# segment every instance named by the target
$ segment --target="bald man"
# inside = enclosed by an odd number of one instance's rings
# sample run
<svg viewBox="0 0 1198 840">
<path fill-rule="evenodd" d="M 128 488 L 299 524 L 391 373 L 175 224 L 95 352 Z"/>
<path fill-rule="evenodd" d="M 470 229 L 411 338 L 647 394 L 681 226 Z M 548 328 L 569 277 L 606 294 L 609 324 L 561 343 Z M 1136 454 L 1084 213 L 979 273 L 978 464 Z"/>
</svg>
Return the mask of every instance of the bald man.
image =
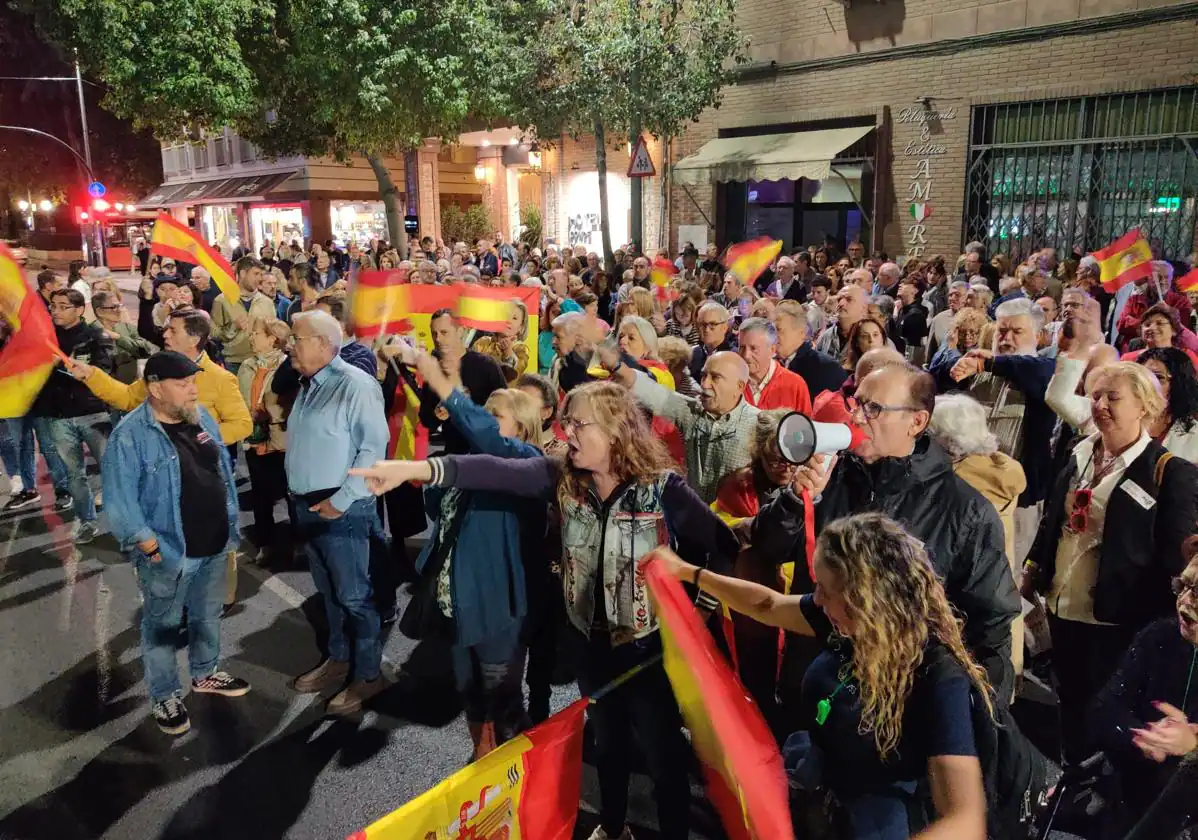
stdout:
<svg viewBox="0 0 1198 840">
<path fill-rule="evenodd" d="M 749 379 L 749 368 L 740 356 L 730 351 L 714 352 L 705 362 L 700 381 L 702 392 L 698 400 L 663 387 L 647 375 L 622 364 L 614 350 L 603 347 L 600 351 L 601 364 L 611 372 L 612 378 L 630 388 L 633 395 L 653 413 L 673 422 L 683 437 L 686 449 L 686 466 L 688 482 L 705 503 L 714 502 L 720 481 L 727 475 L 749 464 L 751 460 L 750 448 L 759 411 L 742 398 Z"/>
</svg>

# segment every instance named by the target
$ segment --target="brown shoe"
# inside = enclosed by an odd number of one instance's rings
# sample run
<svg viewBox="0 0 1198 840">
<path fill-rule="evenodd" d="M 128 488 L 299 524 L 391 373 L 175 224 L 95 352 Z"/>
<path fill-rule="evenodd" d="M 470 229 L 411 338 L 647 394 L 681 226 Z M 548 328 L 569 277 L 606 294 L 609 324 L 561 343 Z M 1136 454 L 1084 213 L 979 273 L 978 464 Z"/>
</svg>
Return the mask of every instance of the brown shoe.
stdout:
<svg viewBox="0 0 1198 840">
<path fill-rule="evenodd" d="M 296 678 L 294 682 L 294 689 L 301 693 L 316 693 L 332 687 L 344 685 L 349 673 L 349 662 L 339 662 L 327 659 L 314 669 Z"/>
<path fill-rule="evenodd" d="M 361 708 L 363 703 L 382 691 L 387 686 L 385 681 L 381 676 L 371 681 L 356 680 L 332 698 L 327 704 L 326 713 L 333 715 L 346 715 L 358 712 Z"/>
</svg>

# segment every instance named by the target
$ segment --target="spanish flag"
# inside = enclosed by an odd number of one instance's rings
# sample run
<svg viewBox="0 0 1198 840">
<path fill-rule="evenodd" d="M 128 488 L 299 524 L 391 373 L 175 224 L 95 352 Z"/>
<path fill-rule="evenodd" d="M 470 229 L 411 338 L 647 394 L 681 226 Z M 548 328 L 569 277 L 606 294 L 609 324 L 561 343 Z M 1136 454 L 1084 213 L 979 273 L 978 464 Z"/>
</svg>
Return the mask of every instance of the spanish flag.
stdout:
<svg viewBox="0 0 1198 840">
<path fill-rule="evenodd" d="M 735 274 L 742 284 L 751 286 L 780 253 L 783 244 L 781 240 L 771 240 L 765 236 L 750 241 L 729 246 L 725 255 L 725 264 L 728 270 Z"/>
<path fill-rule="evenodd" d="M 571 840 L 578 811 L 581 784 L 583 717 L 588 700 L 579 700 L 540 725 L 506 743 L 397 810 L 351 836 L 348 840 L 458 840 L 462 838 L 524 840 Z"/>
<path fill-rule="evenodd" d="M 0 315 L 12 333 L 0 351 L 0 418 L 22 417 L 27 412 L 52 372 L 57 360 L 61 355 L 52 321 L 43 303 L 26 282 L 23 271 L 9 250 L 0 242 Z"/>
<path fill-rule="evenodd" d="M 202 240 L 197 232 L 181 224 L 168 214 L 160 213 L 155 220 L 151 241 L 151 253 L 157 255 L 200 266 L 208 271 L 213 281 L 229 301 L 239 301 L 240 293 L 233 268 L 221 254 Z"/>
<path fill-rule="evenodd" d="M 788 785 L 780 752 L 758 709 L 718 652 L 681 585 L 652 560 L 642 567 L 659 624 L 666 670 L 692 738 L 692 743 L 703 766 L 709 795 L 731 840 L 794 840 L 788 799 Z"/>
<path fill-rule="evenodd" d="M 508 327 L 508 323 L 513 313 L 513 300 L 535 297 L 539 303 L 539 290 L 520 287 L 491 287 L 474 284 L 457 284 L 460 294 L 458 301 L 458 317 L 461 325 L 486 332 L 502 332 Z M 526 294 L 531 291 L 533 295 Z"/>
<path fill-rule="evenodd" d="M 428 457 L 429 439 L 428 429 L 418 420 L 421 404 L 417 391 L 401 376 L 395 394 L 393 409 L 388 419 L 391 458 L 398 460 L 423 460 Z"/>
<path fill-rule="evenodd" d="M 1176 286 L 1179 292 L 1186 293 L 1198 291 L 1198 266 L 1176 280 Z"/>
<path fill-rule="evenodd" d="M 1109 293 L 1113 293 L 1126 284 L 1152 276 L 1152 250 L 1139 229 L 1133 229 L 1106 247 L 1091 254 L 1100 264 L 1102 286 Z"/>
</svg>

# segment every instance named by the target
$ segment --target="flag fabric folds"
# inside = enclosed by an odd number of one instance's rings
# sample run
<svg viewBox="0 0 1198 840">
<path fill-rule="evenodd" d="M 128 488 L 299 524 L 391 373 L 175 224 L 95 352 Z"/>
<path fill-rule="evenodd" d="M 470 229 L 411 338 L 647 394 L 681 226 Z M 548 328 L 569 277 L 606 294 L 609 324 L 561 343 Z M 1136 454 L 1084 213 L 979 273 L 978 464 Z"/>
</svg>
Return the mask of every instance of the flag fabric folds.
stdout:
<svg viewBox="0 0 1198 840">
<path fill-rule="evenodd" d="M 429 436 L 427 428 L 419 421 L 419 414 L 421 403 L 418 394 L 401 376 L 396 390 L 392 411 L 388 418 L 390 436 L 389 449 L 391 459 L 404 460 L 423 460 L 428 457 Z"/>
<path fill-rule="evenodd" d="M 512 300 L 517 298 L 510 288 L 496 288 L 472 284 L 461 284 L 457 307 L 458 317 L 462 325 L 486 332 L 501 332 L 506 329 L 513 310 Z M 539 290 L 533 290 L 537 295 L 539 300 Z"/>
<path fill-rule="evenodd" d="M 198 232 L 181 224 L 168 214 L 160 213 L 155 220 L 151 241 L 151 250 L 153 254 L 201 266 L 208 271 L 213 281 L 229 301 L 240 300 L 240 292 L 232 266 L 220 253 L 201 239 Z"/>
<path fill-rule="evenodd" d="M 725 264 L 729 271 L 733 272 L 743 284 L 752 285 L 780 253 L 783 244 L 781 240 L 772 240 L 766 237 L 761 237 L 750 241 L 729 246 L 725 255 Z"/>
<path fill-rule="evenodd" d="M 455 840 L 469 837 L 478 840 L 571 840 L 577 816 L 581 785 L 583 716 L 588 700 L 579 700 L 540 725 L 510 741 L 373 824 L 350 836 L 349 840 Z"/>
<path fill-rule="evenodd" d="M 1194 291 L 1198 291 L 1198 268 L 1195 268 L 1176 280 L 1176 286 L 1179 292 L 1183 293 L 1188 293 Z"/>
<path fill-rule="evenodd" d="M 1108 293 L 1113 293 L 1126 284 L 1152 276 L 1152 255 L 1151 248 L 1139 229 L 1133 229 L 1106 247 L 1091 254 L 1099 262 L 1101 284 Z"/>
<path fill-rule="evenodd" d="M 676 294 L 672 295 L 670 285 L 678 271 L 677 267 L 669 260 L 659 257 L 654 260 L 651 268 L 650 275 L 656 298 L 664 303 L 676 297 Z"/>
<path fill-rule="evenodd" d="M 42 301 L 27 283 L 22 269 L 8 249 L 0 242 L 0 316 L 11 331 L 10 337 L 0 350 L 0 418 L 13 418 L 25 415 L 54 369 L 59 351 L 53 323 Z"/>
<path fill-rule="evenodd" d="M 680 583 L 667 574 L 661 564 L 651 560 L 642 567 L 654 608 L 659 620 L 665 668 L 703 767 L 709 795 L 731 840 L 794 840 L 783 759 L 761 714 L 718 651 Z"/>
</svg>

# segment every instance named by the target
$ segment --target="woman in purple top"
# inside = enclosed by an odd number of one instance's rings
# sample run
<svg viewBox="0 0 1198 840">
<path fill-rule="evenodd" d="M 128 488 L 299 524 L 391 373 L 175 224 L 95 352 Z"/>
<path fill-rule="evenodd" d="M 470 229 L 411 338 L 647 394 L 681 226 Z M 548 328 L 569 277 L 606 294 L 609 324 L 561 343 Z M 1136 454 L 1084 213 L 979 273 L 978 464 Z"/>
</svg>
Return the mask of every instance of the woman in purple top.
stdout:
<svg viewBox="0 0 1198 840">
<path fill-rule="evenodd" d="M 570 392 L 561 418 L 569 448 L 565 462 L 545 457 L 510 460 L 482 455 L 449 456 L 416 462 L 386 461 L 357 472 L 377 494 L 409 481 L 481 491 L 496 491 L 556 501 L 562 540 L 562 582 L 576 655 L 580 693 L 589 695 L 630 669 L 649 663 L 636 677 L 591 707 L 601 799 L 601 821 L 591 840 L 627 837 L 626 818 L 633 735 L 638 739 L 654 782 L 661 836 L 666 840 L 685 840 L 689 829 L 689 781 L 677 768 L 688 766 L 689 749 L 681 732 L 681 719 L 660 659 L 658 624 L 642 576 L 637 573 L 637 561 L 659 545 L 668 545 L 695 565 L 729 573 L 738 548 L 734 535 L 672 469 L 672 462 L 638 407 L 618 385 L 597 381 Z M 717 605 L 713 599 L 699 602 L 708 611 Z"/>
</svg>

